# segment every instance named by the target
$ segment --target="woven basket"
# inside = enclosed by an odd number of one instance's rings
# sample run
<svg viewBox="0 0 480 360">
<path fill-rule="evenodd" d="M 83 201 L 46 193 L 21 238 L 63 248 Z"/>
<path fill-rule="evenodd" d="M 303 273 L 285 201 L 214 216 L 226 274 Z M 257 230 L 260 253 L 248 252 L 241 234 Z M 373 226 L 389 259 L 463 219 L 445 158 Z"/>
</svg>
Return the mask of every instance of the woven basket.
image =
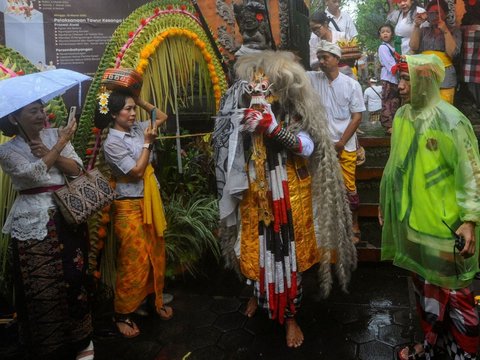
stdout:
<svg viewBox="0 0 480 360">
<path fill-rule="evenodd" d="M 127 90 L 134 96 L 139 96 L 143 81 L 142 75 L 133 69 L 123 68 L 108 68 L 105 72 L 102 78 L 101 84 L 105 86 L 108 90 Z"/>
</svg>

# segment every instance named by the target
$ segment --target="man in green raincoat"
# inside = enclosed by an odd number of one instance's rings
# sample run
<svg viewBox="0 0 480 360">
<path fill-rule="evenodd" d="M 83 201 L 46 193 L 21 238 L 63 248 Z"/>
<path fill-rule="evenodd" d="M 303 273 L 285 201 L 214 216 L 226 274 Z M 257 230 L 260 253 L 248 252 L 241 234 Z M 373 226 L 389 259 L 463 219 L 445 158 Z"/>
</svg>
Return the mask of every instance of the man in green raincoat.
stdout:
<svg viewBox="0 0 480 360">
<path fill-rule="evenodd" d="M 400 79 L 399 91 L 406 104 L 397 111 L 394 121 L 390 156 L 384 171 L 380 189 L 379 221 L 383 224 L 382 243 L 382 260 L 393 260 L 394 264 L 413 272 L 413 281 L 421 325 L 425 335 L 424 343 L 401 347 L 398 352 L 398 359 L 409 359 L 423 356 L 428 359 L 433 358 L 440 347 L 453 359 L 475 359 L 479 343 L 478 316 L 471 287 L 473 278 L 478 271 L 478 246 L 480 214 L 480 159 L 477 140 L 469 120 L 457 109 L 440 98 L 439 86 L 444 77 L 444 66 L 436 55 L 414 55 L 405 57 L 407 61 L 399 64 Z"/>
</svg>

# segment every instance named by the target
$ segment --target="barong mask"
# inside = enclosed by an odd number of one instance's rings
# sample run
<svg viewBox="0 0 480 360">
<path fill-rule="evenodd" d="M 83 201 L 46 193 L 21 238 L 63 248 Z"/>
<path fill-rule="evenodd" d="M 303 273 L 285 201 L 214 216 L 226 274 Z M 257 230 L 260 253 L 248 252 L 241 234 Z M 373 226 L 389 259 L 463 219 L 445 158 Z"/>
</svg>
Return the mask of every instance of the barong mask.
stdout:
<svg viewBox="0 0 480 360">
<path fill-rule="evenodd" d="M 250 105 L 251 108 L 256 106 L 263 107 L 269 104 L 272 96 L 271 89 L 273 84 L 271 84 L 268 78 L 265 74 L 262 69 L 258 69 L 253 75 L 253 79 L 245 86 L 245 92 L 251 96 Z"/>
</svg>

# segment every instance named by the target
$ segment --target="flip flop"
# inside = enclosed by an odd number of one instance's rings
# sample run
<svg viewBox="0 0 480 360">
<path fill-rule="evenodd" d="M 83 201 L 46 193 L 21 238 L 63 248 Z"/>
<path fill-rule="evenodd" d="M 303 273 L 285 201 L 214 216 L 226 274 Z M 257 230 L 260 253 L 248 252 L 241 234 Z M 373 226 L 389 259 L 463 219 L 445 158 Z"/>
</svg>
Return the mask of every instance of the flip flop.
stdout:
<svg viewBox="0 0 480 360">
<path fill-rule="evenodd" d="M 139 334 L 140 336 L 140 332 L 138 329 L 138 332 L 134 334 L 129 336 L 121 332 L 118 326 L 117 325 L 118 323 L 122 323 L 128 325 L 131 329 L 135 329 L 136 325 L 128 316 L 122 317 L 115 316 L 113 320 L 117 329 L 119 334 L 123 336 L 125 338 L 133 338 L 138 336 Z"/>
<path fill-rule="evenodd" d="M 170 320 L 173 316 L 173 309 L 171 309 L 171 307 L 162 306 L 158 312 L 157 310 L 157 313 L 161 320 Z M 167 314 L 167 308 L 170 308 L 172 311 L 170 315 L 162 315 L 160 312 Z"/>
</svg>

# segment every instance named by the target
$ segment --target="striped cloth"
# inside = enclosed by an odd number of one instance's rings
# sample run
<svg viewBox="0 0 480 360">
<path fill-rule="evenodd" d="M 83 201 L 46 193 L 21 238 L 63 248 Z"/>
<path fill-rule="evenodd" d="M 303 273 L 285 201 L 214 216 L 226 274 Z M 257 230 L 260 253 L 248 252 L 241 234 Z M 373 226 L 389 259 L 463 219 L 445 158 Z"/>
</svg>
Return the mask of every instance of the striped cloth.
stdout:
<svg viewBox="0 0 480 360">
<path fill-rule="evenodd" d="M 471 25 L 463 27 L 463 77 L 465 82 L 474 83 L 480 83 L 480 25 Z"/>
<path fill-rule="evenodd" d="M 469 287 L 455 290 L 440 287 L 432 284 L 415 274 L 413 274 L 413 282 L 419 316 L 422 329 L 425 335 L 425 342 L 424 346 L 427 360 L 435 358 L 437 348 L 443 349 L 447 351 L 452 359 L 459 360 L 469 359 L 472 360 L 476 359 L 476 354 L 479 343 L 479 319 L 477 310 L 475 306 L 473 293 Z"/>
</svg>

